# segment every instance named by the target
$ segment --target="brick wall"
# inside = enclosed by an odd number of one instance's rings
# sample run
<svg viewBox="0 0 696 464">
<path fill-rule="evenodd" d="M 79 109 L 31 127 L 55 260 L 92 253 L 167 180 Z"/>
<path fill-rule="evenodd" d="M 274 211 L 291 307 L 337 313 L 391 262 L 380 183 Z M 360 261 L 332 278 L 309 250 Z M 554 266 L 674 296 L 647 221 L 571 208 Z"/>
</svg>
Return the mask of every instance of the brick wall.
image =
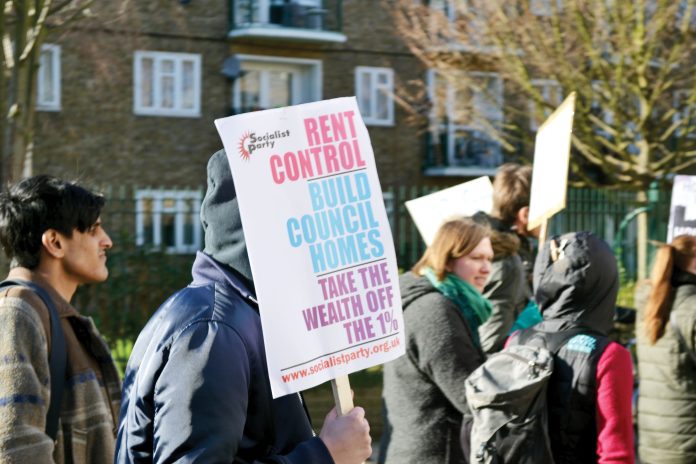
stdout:
<svg viewBox="0 0 696 464">
<path fill-rule="evenodd" d="M 140 185 L 197 185 L 205 182 L 205 162 L 212 152 L 222 147 L 212 121 L 228 114 L 229 82 L 218 70 L 228 51 L 224 35 L 226 31 L 226 8 L 207 9 L 226 2 L 197 0 L 191 4 L 192 19 L 187 21 L 186 11 L 176 2 L 129 2 L 131 7 L 121 14 L 114 10 L 114 2 L 96 2 L 94 7 L 96 18 L 78 23 L 75 28 L 50 35 L 47 42 L 61 44 L 62 65 L 62 108 L 60 112 L 38 112 L 34 173 L 45 172 L 92 183 Z M 202 54 L 202 89 L 201 118 L 137 116 L 133 114 L 133 54 L 135 50 L 170 51 Z M 194 11 L 204 12 L 200 16 L 192 15 Z"/>
<path fill-rule="evenodd" d="M 163 186 L 198 185 L 205 181 L 205 161 L 221 144 L 212 120 L 229 115 L 232 83 L 219 73 L 222 62 L 232 53 L 252 54 L 319 59 L 323 64 L 323 99 L 355 95 L 355 66 L 380 66 L 394 68 L 396 85 L 424 76 L 424 71 L 406 49 L 393 28 L 390 15 L 378 1 L 348 0 L 343 2 L 344 32 L 349 39 L 342 44 L 252 40 L 228 40 L 228 2 L 224 0 L 195 0 L 184 6 L 172 0 L 133 1 L 103 0 L 94 4 L 94 17 L 77 23 L 73 28 L 52 33 L 47 42 L 60 44 L 62 48 L 62 108 L 60 112 L 42 112 L 38 113 L 34 173 L 46 172 L 90 183 Z M 133 114 L 133 53 L 137 50 L 168 51 L 195 53 L 202 55 L 202 99 L 201 118 L 137 116 Z M 405 122 L 405 114 L 397 107 L 394 127 L 368 126 L 374 149 L 380 178 L 383 184 L 408 183 L 419 180 L 424 149 L 423 136 Z"/>
</svg>

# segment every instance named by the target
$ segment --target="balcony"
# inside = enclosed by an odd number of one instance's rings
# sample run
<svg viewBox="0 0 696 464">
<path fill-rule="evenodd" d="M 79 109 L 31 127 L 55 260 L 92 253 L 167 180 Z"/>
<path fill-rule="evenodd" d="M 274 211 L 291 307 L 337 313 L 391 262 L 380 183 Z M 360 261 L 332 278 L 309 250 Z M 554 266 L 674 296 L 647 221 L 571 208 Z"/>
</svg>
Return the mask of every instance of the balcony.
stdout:
<svg viewBox="0 0 696 464">
<path fill-rule="evenodd" d="M 239 38 L 245 38 L 292 41 L 339 43 L 346 41 L 346 36 L 342 32 L 342 0 L 230 0 L 230 29 L 228 37 L 232 39 Z"/>
<path fill-rule="evenodd" d="M 497 167 L 505 161 L 501 145 L 482 131 L 458 127 L 451 127 L 434 136 L 430 133 L 426 133 L 426 156 L 423 168 L 426 175 L 439 176 L 459 176 L 470 177 L 494 174 Z"/>
</svg>

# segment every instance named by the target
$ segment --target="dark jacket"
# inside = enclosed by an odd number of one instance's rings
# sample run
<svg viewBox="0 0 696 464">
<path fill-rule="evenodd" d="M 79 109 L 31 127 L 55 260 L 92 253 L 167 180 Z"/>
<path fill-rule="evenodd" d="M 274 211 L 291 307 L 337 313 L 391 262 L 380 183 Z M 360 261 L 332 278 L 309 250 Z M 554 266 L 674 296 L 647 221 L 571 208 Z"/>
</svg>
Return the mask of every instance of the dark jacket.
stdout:
<svg viewBox="0 0 696 464">
<path fill-rule="evenodd" d="M 459 440 L 463 414 L 468 411 L 463 380 L 484 361 L 484 354 L 473 342 L 470 329 L 456 304 L 437 291 L 427 279 L 408 272 L 400 277 L 400 284 L 406 330 L 406 355 L 384 365 L 384 379 L 383 394 L 391 435 L 386 450 L 386 464 L 458 464 L 466 462 Z"/>
<path fill-rule="evenodd" d="M 554 459 L 559 463 L 588 463 L 597 461 L 596 398 L 597 393 L 596 376 L 597 364 L 604 350 L 610 342 L 607 336 L 612 326 L 614 309 L 619 286 L 617 267 L 613 254 L 607 245 L 595 236 L 585 231 L 552 238 L 560 247 L 559 258 L 554 261 L 549 243 L 545 244 L 536 261 L 534 277 L 535 296 L 544 321 L 532 328 L 521 331 L 511 340 L 511 344 L 532 340 L 537 333 L 542 339 L 551 340 L 563 333 L 573 333 L 578 336 L 561 348 L 554 361 L 554 372 L 550 381 L 548 393 L 550 438 Z"/>
<path fill-rule="evenodd" d="M 642 463 L 684 464 L 696 462 L 696 364 L 687 352 L 687 348 L 693 353 L 696 349 L 696 275 L 676 270 L 671 283 L 676 289 L 671 311 L 688 347 L 679 341 L 673 327 L 668 321 L 663 335 L 653 346 L 646 338 L 642 322 L 642 307 L 636 332 L 638 343 L 637 347 L 640 381 L 640 392 L 638 405 L 639 454 Z"/>
<path fill-rule="evenodd" d="M 44 289 L 51 298 L 58 314 L 65 341 L 67 360 L 65 381 L 59 421 L 60 425 L 56 444 L 45 433 L 46 414 L 50 399 L 49 348 L 51 344 L 50 316 L 47 308 L 39 297 L 29 289 L 18 287 L 3 289 L 0 295 L 0 391 L 0 462 L 4 464 L 85 464 L 110 462 L 113 456 L 115 439 L 114 433 L 120 398 L 120 380 L 108 348 L 91 319 L 82 315 L 56 292 L 40 275 L 25 268 L 18 267 L 11 270 L 8 278 L 32 281 Z"/>
<path fill-rule="evenodd" d="M 217 463 L 333 463 L 329 453 L 321 440 L 315 437 L 300 395 L 289 395 L 273 400 L 268 377 L 260 319 L 253 295 L 238 275 L 206 254 L 199 253 L 193 267 L 193 282 L 166 301 L 153 316 L 138 338 L 127 367 L 117 442 L 116 463 L 184 462 Z"/>
<path fill-rule="evenodd" d="M 501 221 L 482 212 L 475 214 L 475 221 L 488 224 L 492 229 L 491 240 L 494 256 L 490 276 L 482 294 L 492 303 L 492 313 L 488 320 L 478 328 L 482 350 L 488 354 L 500 351 L 508 337 L 511 329 L 515 321 L 527 304 L 532 295 L 531 282 L 531 267 L 527 268 L 520 254 L 524 252 L 526 259 L 531 258 L 531 250 L 528 254 L 529 244 L 525 238 L 519 236 Z"/>
</svg>

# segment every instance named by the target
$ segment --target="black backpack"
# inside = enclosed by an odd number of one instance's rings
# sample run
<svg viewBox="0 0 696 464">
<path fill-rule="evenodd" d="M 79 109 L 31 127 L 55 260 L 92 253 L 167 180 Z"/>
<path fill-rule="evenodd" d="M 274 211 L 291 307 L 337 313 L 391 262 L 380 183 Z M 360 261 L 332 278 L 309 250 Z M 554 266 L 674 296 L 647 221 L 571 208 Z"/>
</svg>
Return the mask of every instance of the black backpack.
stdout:
<svg viewBox="0 0 696 464">
<path fill-rule="evenodd" d="M 571 330 L 547 337 L 544 344 L 548 348 L 535 344 L 514 344 L 491 356 L 465 380 L 466 397 L 472 417 L 465 417 L 465 429 L 470 432 L 470 442 L 470 462 L 478 464 L 537 464 L 554 463 L 548 427 L 547 389 L 554 369 L 554 357 L 565 344 L 576 335 L 588 332 L 583 330 Z"/>
<path fill-rule="evenodd" d="M 60 323 L 58 314 L 51 298 L 46 291 L 34 283 L 29 281 L 19 279 L 11 280 L 0 281 L 0 289 L 19 286 L 27 288 L 34 292 L 44 303 L 48 309 L 50 317 L 51 341 L 51 350 L 49 354 L 50 386 L 50 402 L 46 418 L 46 428 L 45 432 L 54 442 L 57 437 L 61 403 L 66 377 L 67 354 L 64 336 Z"/>
</svg>

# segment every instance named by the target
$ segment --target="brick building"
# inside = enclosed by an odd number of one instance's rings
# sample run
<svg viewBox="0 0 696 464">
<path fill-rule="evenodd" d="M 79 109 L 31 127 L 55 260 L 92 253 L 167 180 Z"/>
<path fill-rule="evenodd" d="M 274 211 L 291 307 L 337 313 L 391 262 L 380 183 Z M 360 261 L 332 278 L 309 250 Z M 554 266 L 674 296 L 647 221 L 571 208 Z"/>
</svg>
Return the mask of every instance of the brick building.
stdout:
<svg viewBox="0 0 696 464">
<path fill-rule="evenodd" d="M 214 119 L 252 110 L 355 95 L 370 133 L 382 186 L 449 186 L 477 176 L 490 174 L 504 161 L 530 155 L 533 136 L 540 122 L 538 108 L 505 85 L 497 70 L 475 64 L 465 73 L 476 78 L 477 88 L 458 88 L 435 70 L 429 70 L 408 50 L 398 33 L 387 1 L 373 0 L 102 0 L 93 4 L 93 16 L 49 33 L 39 73 L 37 132 L 32 172 L 48 172 L 94 184 L 127 189 L 139 213 L 124 227 L 137 233 L 136 243 L 162 245 L 186 253 L 198 247 L 200 236 L 195 216 L 201 197 L 206 159 L 222 145 L 213 123 Z M 496 128 L 513 120 L 526 140 L 507 151 L 467 114 L 471 105 Z M 414 81 L 421 83 L 421 128 L 410 124 L 413 116 L 396 104 L 394 95 Z M 532 84 L 551 108 L 562 101 L 561 85 L 552 79 L 533 79 Z M 454 0 L 422 0 L 454 22 Z M 544 16 L 544 8 L 534 10 L 532 1 L 532 14 Z"/>
<path fill-rule="evenodd" d="M 361 0 L 156 0 L 146 1 L 102 0 L 93 4 L 93 17 L 76 22 L 71 28 L 51 31 L 45 44 L 39 73 L 37 131 L 32 172 L 46 172 L 100 186 L 125 187 L 136 200 L 135 228 L 138 244 L 166 244 L 181 252 L 193 251 L 201 241 L 195 216 L 205 181 L 205 162 L 222 145 L 213 123 L 214 119 L 251 110 L 356 95 L 371 137 L 382 185 L 434 182 L 454 183 L 462 179 L 433 179 L 423 177 L 425 136 L 405 122 L 406 114 L 393 102 L 394 87 L 413 79 L 422 79 L 426 73 L 397 36 L 390 14 L 380 2 Z"/>
</svg>

